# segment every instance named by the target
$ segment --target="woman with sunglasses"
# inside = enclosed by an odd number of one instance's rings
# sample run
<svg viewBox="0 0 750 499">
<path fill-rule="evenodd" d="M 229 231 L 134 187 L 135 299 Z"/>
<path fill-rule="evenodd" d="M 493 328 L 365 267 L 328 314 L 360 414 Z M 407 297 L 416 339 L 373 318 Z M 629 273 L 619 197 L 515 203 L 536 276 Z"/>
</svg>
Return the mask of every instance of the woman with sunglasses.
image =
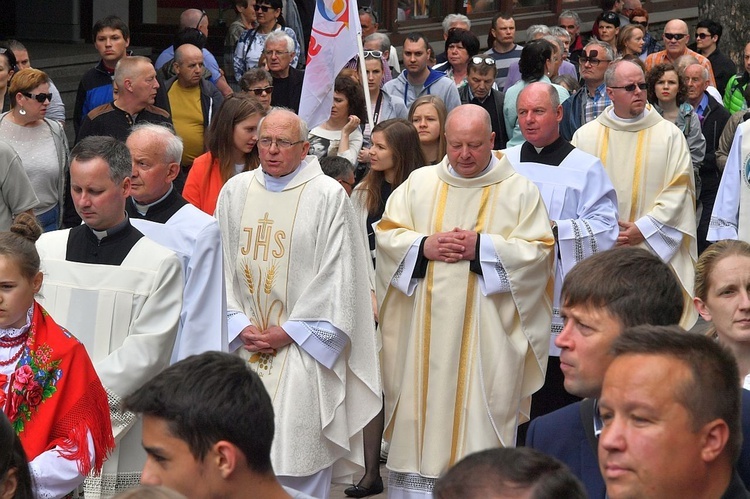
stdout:
<svg viewBox="0 0 750 499">
<path fill-rule="evenodd" d="M 244 33 L 237 43 L 234 55 L 234 67 L 235 77 L 238 82 L 247 70 L 258 66 L 259 60 L 263 53 L 267 36 L 274 31 L 283 30 L 294 42 L 295 49 L 292 57 L 291 66 L 296 68 L 300 55 L 300 45 L 294 30 L 286 26 L 282 13 L 283 4 L 281 0 L 256 0 L 254 8 L 258 25 L 255 29 L 250 29 Z"/>
<path fill-rule="evenodd" d="M 394 99 L 388 94 L 382 91 L 383 84 L 391 79 L 390 69 L 382 51 L 378 50 L 364 50 L 365 66 L 367 78 L 367 89 L 369 93 L 372 110 L 374 125 L 393 118 L 407 118 L 408 112 L 402 100 Z M 370 144 L 370 136 L 373 124 L 367 123 L 363 131 L 363 146 L 358 156 L 358 165 L 361 169 L 370 162 L 369 148 Z"/>
<path fill-rule="evenodd" d="M 232 95 L 224 100 L 215 118 L 211 123 L 207 133 L 207 152 L 195 159 L 186 180 L 182 195 L 189 202 L 209 215 L 213 215 L 220 190 L 229 178 L 240 172 L 254 170 L 260 164 L 257 148 L 259 120 L 267 113 L 262 105 L 253 97 L 242 95 Z"/>
<path fill-rule="evenodd" d="M 363 142 L 363 136 L 359 127 L 360 123 L 366 121 L 366 108 L 363 89 L 359 83 L 354 81 L 351 77 L 339 75 L 335 81 L 333 102 L 329 119 L 309 132 L 310 149 L 309 154 L 314 155 L 319 159 L 330 155 L 343 157 L 355 165 Z"/>
<path fill-rule="evenodd" d="M 470 31 L 459 28 L 451 28 L 448 33 L 445 43 L 445 50 L 447 61 L 432 68 L 433 70 L 445 73 L 447 77 L 452 78 L 457 88 L 460 89 L 466 85 L 468 65 L 470 58 L 478 54 L 480 47 L 480 43 L 477 37 Z"/>
<path fill-rule="evenodd" d="M 690 149 L 696 184 L 696 198 L 697 200 L 700 188 L 700 181 L 699 168 L 705 156 L 705 148 L 706 142 L 701 130 L 700 120 L 691 105 L 687 102 L 687 86 L 684 79 L 672 64 L 658 64 L 647 73 L 646 78 L 648 86 L 647 91 L 647 98 L 657 111 L 667 120 L 675 124 L 683 133 Z"/>
<path fill-rule="evenodd" d="M 641 54 L 638 56 L 645 62 L 646 57 L 651 54 L 663 50 L 663 47 L 656 38 L 655 38 L 648 32 L 649 20 L 648 12 L 642 8 L 637 8 L 632 10 L 629 16 L 630 23 L 636 25 L 640 25 L 645 33 L 644 38 L 644 43 Z"/>
<path fill-rule="evenodd" d="M 15 71 L 16 65 L 16 59 L 13 52 L 9 49 L 4 48 L 0 48 L 0 105 L 2 105 L 2 112 L 7 112 L 10 108 L 10 99 L 8 91 L 8 85 Z"/>
<path fill-rule="evenodd" d="M 261 103 L 266 112 L 270 109 L 273 90 L 273 77 L 267 70 L 260 68 L 254 68 L 247 71 L 242 77 L 240 81 L 240 89 L 247 95 L 251 95 Z"/>
<path fill-rule="evenodd" d="M 69 162 L 68 154 L 69 150 L 67 139 L 61 123 L 45 118 L 48 106 L 52 98 L 48 76 L 40 70 L 28 68 L 16 73 L 9 86 L 9 94 L 11 98 L 11 110 L 0 117 L 0 138 L 9 143 L 19 155 L 39 202 L 33 211 L 45 231 L 55 230 L 61 227 L 65 197 L 65 177 Z"/>
</svg>

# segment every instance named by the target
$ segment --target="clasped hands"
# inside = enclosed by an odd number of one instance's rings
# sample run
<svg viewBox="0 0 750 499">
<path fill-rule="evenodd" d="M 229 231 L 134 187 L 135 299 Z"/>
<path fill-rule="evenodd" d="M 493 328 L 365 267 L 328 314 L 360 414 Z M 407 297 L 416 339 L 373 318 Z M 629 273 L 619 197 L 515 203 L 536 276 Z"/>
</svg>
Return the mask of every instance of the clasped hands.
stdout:
<svg viewBox="0 0 750 499">
<path fill-rule="evenodd" d="M 244 345 L 242 347 L 251 352 L 273 354 L 279 349 L 293 342 L 291 338 L 281 326 L 272 326 L 261 332 L 256 326 L 250 325 L 241 330 L 240 337 Z"/>
<path fill-rule="evenodd" d="M 455 263 L 461 260 L 465 260 L 470 261 L 476 259 L 476 247 L 478 234 L 474 231 L 468 231 L 457 227 L 448 232 L 436 233 L 427 237 L 424 247 L 424 254 L 427 259 L 432 260 L 441 261 L 447 263 Z"/>
</svg>

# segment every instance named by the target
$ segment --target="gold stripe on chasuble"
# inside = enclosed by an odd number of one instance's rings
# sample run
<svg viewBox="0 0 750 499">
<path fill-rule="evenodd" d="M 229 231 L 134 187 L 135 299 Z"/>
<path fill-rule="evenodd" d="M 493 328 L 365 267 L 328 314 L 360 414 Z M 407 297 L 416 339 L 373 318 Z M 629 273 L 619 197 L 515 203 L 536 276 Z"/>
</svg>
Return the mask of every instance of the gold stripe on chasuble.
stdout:
<svg viewBox="0 0 750 499">
<path fill-rule="evenodd" d="M 464 409 L 470 378 L 469 367 L 471 363 L 471 355 L 474 350 L 472 343 L 475 339 L 473 335 L 476 310 L 476 299 L 475 295 L 478 276 L 472 272 L 469 272 L 468 279 L 463 328 L 462 332 L 458 374 L 457 379 L 456 398 L 454 408 L 454 419 L 452 435 L 451 452 L 449 465 L 453 465 L 457 460 L 459 448 L 463 446 Z M 478 235 L 484 230 L 489 212 L 488 202 L 492 188 L 488 186 L 483 188 L 480 202 L 478 218 L 474 229 Z"/>
<path fill-rule="evenodd" d="M 646 130 L 642 130 L 638 132 L 635 155 L 635 162 L 633 184 L 631 195 L 631 206 L 629 218 L 628 220 L 632 222 L 636 220 L 636 215 L 638 212 L 641 185 L 643 173 L 644 157 L 644 147 Z"/>
<path fill-rule="evenodd" d="M 427 404 L 427 397 L 429 377 L 429 359 L 431 332 L 432 306 L 432 297 L 434 278 L 434 266 L 431 261 L 428 265 L 425 280 L 425 300 L 422 337 L 421 364 L 419 358 L 416 359 L 415 365 L 421 365 L 421 396 L 420 400 L 421 406 L 415 412 L 421 415 L 419 423 L 420 425 L 420 435 L 421 441 L 419 447 L 421 450 L 424 440 L 425 423 Z M 432 233 L 440 232 L 447 204 L 448 189 L 449 187 L 447 183 L 441 182 L 438 193 L 433 229 Z M 419 349 L 415 349 L 415 355 L 420 355 Z"/>
</svg>

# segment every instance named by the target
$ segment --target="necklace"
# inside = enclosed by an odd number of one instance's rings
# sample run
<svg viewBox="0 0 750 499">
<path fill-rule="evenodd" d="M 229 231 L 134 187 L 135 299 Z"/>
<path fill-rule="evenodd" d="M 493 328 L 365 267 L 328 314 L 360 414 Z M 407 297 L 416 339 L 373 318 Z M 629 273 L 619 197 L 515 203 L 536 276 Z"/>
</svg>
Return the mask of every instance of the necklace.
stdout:
<svg viewBox="0 0 750 499">
<path fill-rule="evenodd" d="M 25 332 L 18 337 L 8 340 L 6 336 L 0 338 L 0 347 L 9 348 L 20 346 L 24 344 L 28 338 L 28 331 Z M 11 358 L 5 361 L 0 361 L 0 367 L 8 366 L 15 363 L 20 357 L 24 350 L 24 348 L 20 348 Z"/>
</svg>

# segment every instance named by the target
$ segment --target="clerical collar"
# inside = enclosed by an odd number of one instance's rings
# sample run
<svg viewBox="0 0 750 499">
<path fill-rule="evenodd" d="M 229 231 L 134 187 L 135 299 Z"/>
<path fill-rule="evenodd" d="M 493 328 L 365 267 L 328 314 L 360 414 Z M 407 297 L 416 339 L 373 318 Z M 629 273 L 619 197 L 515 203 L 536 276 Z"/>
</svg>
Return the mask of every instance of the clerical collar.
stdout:
<svg viewBox="0 0 750 499">
<path fill-rule="evenodd" d="M 100 241 L 104 238 L 113 236 L 123 231 L 127 227 L 129 226 L 129 219 L 126 211 L 125 213 L 125 219 L 118 224 L 108 229 L 101 231 L 99 231 L 87 226 L 95 236 Z"/>
<path fill-rule="evenodd" d="M 134 205 L 138 213 L 144 216 L 148 213 L 148 209 L 160 203 L 166 199 L 172 193 L 174 185 L 170 184 L 169 188 L 165 195 L 160 198 L 152 203 L 147 204 L 143 204 L 139 203 L 133 198 Z"/>
<path fill-rule="evenodd" d="M 624 123 L 634 123 L 639 121 L 646 117 L 651 111 L 649 107 L 650 106 L 646 106 L 641 114 L 636 117 L 632 118 L 623 118 L 617 115 L 614 110 L 614 105 L 609 110 L 608 116 L 615 121 L 618 121 Z"/>
<path fill-rule="evenodd" d="M 521 162 L 530 162 L 554 166 L 559 166 L 574 149 L 571 144 L 561 137 L 560 137 L 552 143 L 542 148 L 537 148 L 528 142 L 524 142 L 521 147 L 520 158 Z"/>
<path fill-rule="evenodd" d="M 280 177 L 274 177 L 264 172 L 265 185 L 267 190 L 273 192 L 281 192 L 306 165 L 308 164 L 304 159 L 296 169 L 289 173 Z"/>
</svg>

